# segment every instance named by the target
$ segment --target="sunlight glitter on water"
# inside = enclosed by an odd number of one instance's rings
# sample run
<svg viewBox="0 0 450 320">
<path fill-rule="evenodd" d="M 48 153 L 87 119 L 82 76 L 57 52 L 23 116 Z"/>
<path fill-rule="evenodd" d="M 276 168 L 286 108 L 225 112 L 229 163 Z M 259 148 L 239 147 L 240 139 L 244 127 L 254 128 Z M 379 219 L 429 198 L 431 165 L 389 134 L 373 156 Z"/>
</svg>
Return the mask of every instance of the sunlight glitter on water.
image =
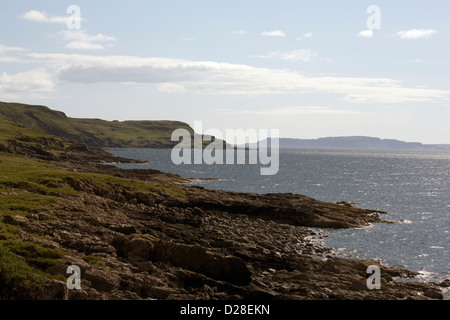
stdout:
<svg viewBox="0 0 450 320">
<path fill-rule="evenodd" d="M 357 203 L 358 207 L 387 211 L 381 218 L 400 223 L 388 224 L 378 224 L 358 229 L 346 230 L 326 230 L 327 237 L 324 241 L 325 246 L 346 249 L 334 251 L 356 258 L 379 259 L 394 267 L 401 267 L 416 271 L 425 270 L 433 273 L 425 273 L 423 277 L 432 276 L 440 280 L 450 278 L 449 253 L 446 249 L 449 245 L 450 217 L 450 154 L 399 152 L 377 152 L 294 150 L 285 150 L 280 153 L 280 169 L 277 175 L 268 177 L 259 176 L 259 167 L 246 166 L 174 166 L 170 160 L 170 150 L 143 149 L 134 151 L 126 150 L 112 150 L 114 154 L 131 158 L 150 160 L 147 168 L 174 173 L 189 178 L 217 178 L 216 182 L 198 180 L 197 184 L 206 188 L 259 193 L 295 193 L 330 202 L 347 201 Z M 133 168 L 133 165 L 120 165 L 125 168 Z"/>
</svg>

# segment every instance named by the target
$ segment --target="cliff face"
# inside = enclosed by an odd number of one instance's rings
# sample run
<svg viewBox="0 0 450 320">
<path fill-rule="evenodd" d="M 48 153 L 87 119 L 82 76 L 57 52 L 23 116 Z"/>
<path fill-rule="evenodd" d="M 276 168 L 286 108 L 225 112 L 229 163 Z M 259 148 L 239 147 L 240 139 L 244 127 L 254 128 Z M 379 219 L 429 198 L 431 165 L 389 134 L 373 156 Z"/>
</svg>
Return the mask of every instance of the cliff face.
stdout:
<svg viewBox="0 0 450 320">
<path fill-rule="evenodd" d="M 393 281 L 396 277 L 405 278 L 414 276 L 414 272 L 380 266 L 382 271 L 382 290 L 371 291 L 366 288 L 367 267 L 379 262 L 341 259 L 332 256 L 328 250 L 317 245 L 311 238 L 321 238 L 321 234 L 305 227 L 344 228 L 363 226 L 369 223 L 382 223 L 378 212 L 356 208 L 346 203 L 325 203 L 304 196 L 284 194 L 263 195 L 226 192 L 186 186 L 182 178 L 152 170 L 123 170 L 98 163 L 105 160 L 105 151 L 89 148 L 81 144 L 53 137 L 5 122 L 0 122 L 0 169 L 2 173 L 0 177 L 0 298 L 9 299 L 257 299 L 415 299 L 440 298 L 439 288 L 432 284 Z M 66 283 L 68 266 L 77 265 L 81 271 L 81 290 L 68 290 Z M 127 161 L 111 156 L 110 161 Z M 315 255 L 325 255 L 328 259 L 317 259 Z"/>
</svg>

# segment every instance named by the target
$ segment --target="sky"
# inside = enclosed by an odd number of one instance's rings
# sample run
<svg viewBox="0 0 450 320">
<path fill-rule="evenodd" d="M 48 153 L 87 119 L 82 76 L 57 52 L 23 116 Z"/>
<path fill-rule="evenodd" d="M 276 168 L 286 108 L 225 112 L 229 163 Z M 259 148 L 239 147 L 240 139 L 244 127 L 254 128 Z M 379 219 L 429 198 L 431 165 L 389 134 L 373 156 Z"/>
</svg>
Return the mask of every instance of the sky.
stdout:
<svg viewBox="0 0 450 320">
<path fill-rule="evenodd" d="M 426 143 L 450 144 L 450 4 L 449 0 L 407 1 L 356 0 L 340 1 L 270 1 L 264 0 L 116 1 L 38 1 L 3 1 L 0 8 L 0 101 L 45 105 L 64 112 L 71 117 L 113 120 L 180 120 L 193 126 L 194 121 L 202 121 L 204 130 L 213 128 L 224 132 L 228 129 L 280 129 L 280 137 L 299 138 L 316 138 L 332 136 L 368 136 Z"/>
</svg>

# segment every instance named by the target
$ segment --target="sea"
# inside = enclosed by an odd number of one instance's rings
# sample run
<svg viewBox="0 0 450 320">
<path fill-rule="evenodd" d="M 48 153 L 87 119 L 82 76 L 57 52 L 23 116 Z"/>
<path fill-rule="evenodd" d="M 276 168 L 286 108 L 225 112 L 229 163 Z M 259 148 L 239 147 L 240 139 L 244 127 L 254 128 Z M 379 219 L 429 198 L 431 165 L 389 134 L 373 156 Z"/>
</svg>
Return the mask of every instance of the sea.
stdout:
<svg viewBox="0 0 450 320">
<path fill-rule="evenodd" d="M 333 202 L 343 201 L 352 202 L 358 207 L 378 210 L 388 212 L 380 217 L 384 219 L 399 222 L 394 224 L 378 223 L 363 228 L 338 230 L 318 229 L 325 236 L 319 240 L 322 245 L 332 248 L 334 254 L 344 257 L 367 259 L 378 259 L 383 265 L 407 269 L 419 272 L 418 280 L 439 282 L 450 278 L 450 153 L 443 153 L 391 151 L 352 151 L 280 149 L 279 160 L 279 170 L 276 175 L 264 176 L 260 174 L 261 165 L 247 164 L 226 165 L 188 164 L 175 165 L 171 160 L 171 150 L 149 149 L 110 149 L 110 153 L 124 157 L 150 161 L 144 164 L 118 164 L 119 167 L 127 169 L 155 169 L 194 179 L 192 183 L 207 188 L 256 193 L 291 193 L 305 195 L 319 200 Z M 444 292 L 445 300 L 450 299 L 450 289 Z"/>
</svg>

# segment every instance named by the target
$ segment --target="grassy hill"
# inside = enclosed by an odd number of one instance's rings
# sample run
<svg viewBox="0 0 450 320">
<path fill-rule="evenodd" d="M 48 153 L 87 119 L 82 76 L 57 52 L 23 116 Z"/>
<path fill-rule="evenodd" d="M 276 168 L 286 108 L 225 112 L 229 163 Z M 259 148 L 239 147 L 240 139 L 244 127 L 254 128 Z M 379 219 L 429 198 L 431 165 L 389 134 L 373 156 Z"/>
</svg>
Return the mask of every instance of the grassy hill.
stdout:
<svg viewBox="0 0 450 320">
<path fill-rule="evenodd" d="M 162 185 L 156 182 L 143 181 L 121 178 L 106 174 L 97 174 L 59 168 L 59 161 L 47 161 L 47 158 L 76 161 L 87 164 L 91 156 L 104 157 L 103 150 L 97 149 L 92 151 L 75 142 L 55 137 L 34 129 L 25 128 L 20 125 L 0 120 L 0 286 L 0 299 L 47 299 L 46 294 L 52 291 L 49 286 L 62 285 L 65 281 L 65 277 L 56 275 L 50 270 L 56 266 L 65 266 L 64 257 L 75 259 L 71 251 L 54 244 L 49 246 L 49 236 L 37 235 L 40 230 L 34 229 L 34 222 L 27 228 L 22 223 L 33 217 L 41 217 L 45 220 L 44 224 L 64 223 L 65 218 L 57 215 L 66 211 L 73 215 L 72 209 L 67 209 L 68 204 L 79 198 L 82 192 L 76 189 L 77 185 L 89 184 L 93 190 L 105 190 L 134 192 L 162 194 L 167 198 L 183 196 L 182 191 L 171 185 Z M 86 155 L 85 159 L 76 156 L 73 152 Z M 90 261 L 96 257 L 84 256 L 85 261 Z M 47 111 L 51 115 L 59 114 L 43 108 L 43 112 Z M 22 119 L 28 119 L 24 115 Z"/>
<path fill-rule="evenodd" d="M 67 117 L 63 112 L 53 110 L 44 106 L 37 106 L 13 103 L 8 103 L 0 102 L 0 119 L 16 123 L 28 128 L 39 130 L 49 134 L 74 140 L 80 142 L 92 147 L 113 148 L 143 147 L 148 148 L 170 148 L 178 143 L 171 141 L 171 135 L 174 130 L 179 129 L 186 129 L 193 134 L 193 129 L 186 123 L 175 121 L 125 121 L 121 122 L 96 119 L 80 119 Z"/>
</svg>

